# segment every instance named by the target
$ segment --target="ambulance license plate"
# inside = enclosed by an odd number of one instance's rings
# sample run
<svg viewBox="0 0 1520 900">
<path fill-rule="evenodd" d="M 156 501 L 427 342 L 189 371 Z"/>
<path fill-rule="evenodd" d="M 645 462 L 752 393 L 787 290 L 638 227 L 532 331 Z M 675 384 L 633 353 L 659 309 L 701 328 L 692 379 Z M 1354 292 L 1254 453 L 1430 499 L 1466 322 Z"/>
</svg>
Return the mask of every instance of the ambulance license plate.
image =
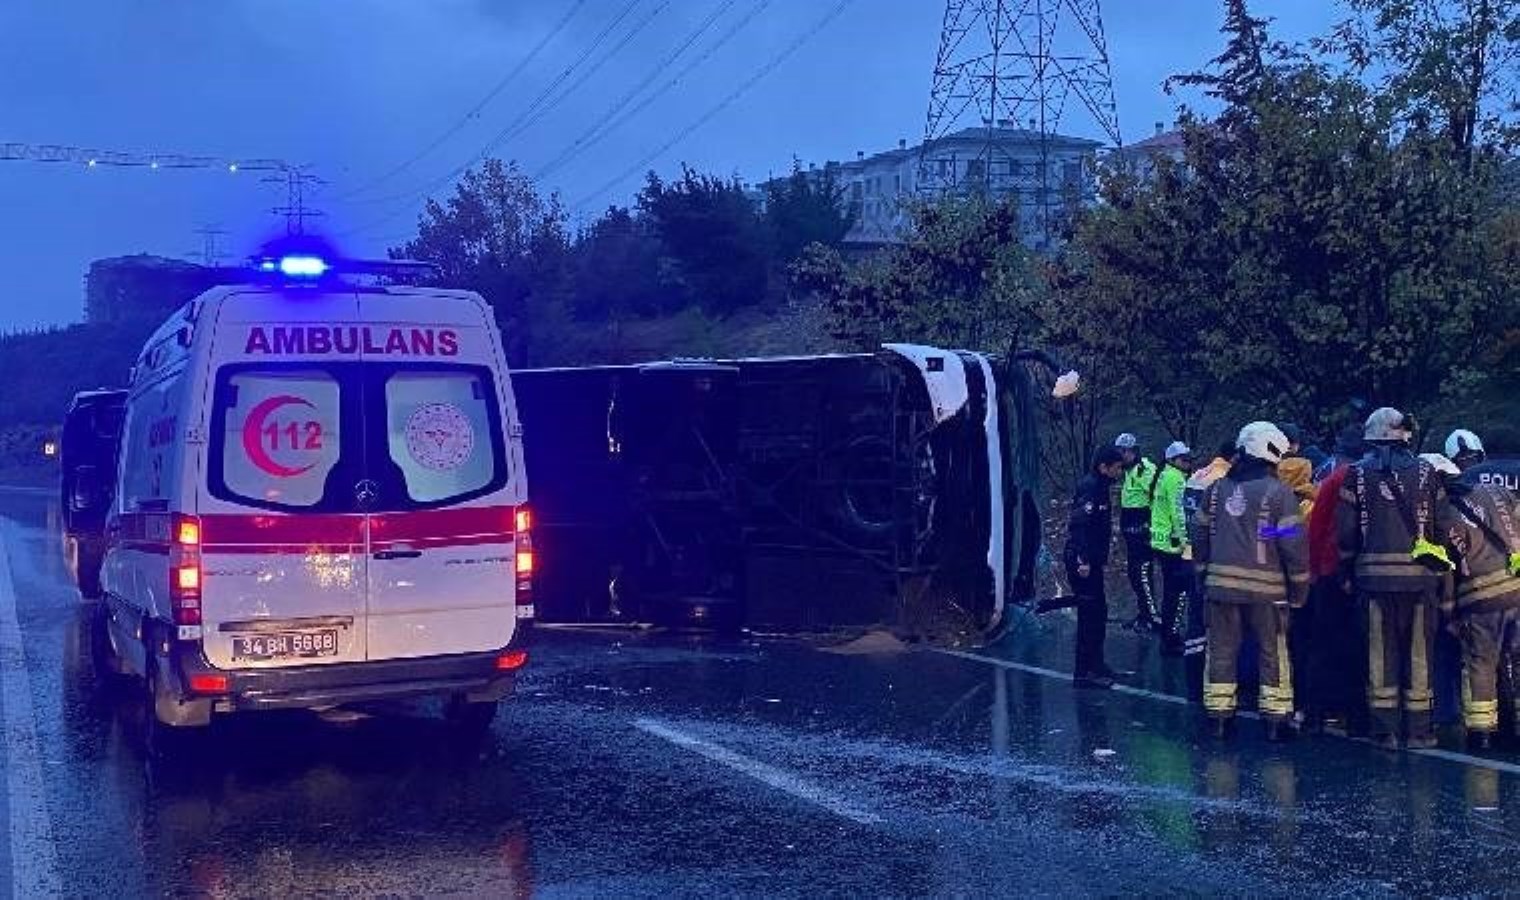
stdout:
<svg viewBox="0 0 1520 900">
<path fill-rule="evenodd" d="M 267 633 L 248 635 L 234 635 L 233 640 L 233 658 L 237 660 L 264 661 L 297 658 L 315 658 L 338 655 L 338 631 L 333 628 L 307 631 Z"/>
</svg>

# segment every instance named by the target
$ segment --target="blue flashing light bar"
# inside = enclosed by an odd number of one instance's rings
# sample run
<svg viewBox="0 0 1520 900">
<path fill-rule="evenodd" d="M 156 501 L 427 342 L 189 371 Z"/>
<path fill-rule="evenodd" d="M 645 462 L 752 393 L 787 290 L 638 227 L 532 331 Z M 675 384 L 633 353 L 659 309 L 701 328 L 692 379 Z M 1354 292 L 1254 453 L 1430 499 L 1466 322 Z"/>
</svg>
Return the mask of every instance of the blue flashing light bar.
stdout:
<svg viewBox="0 0 1520 900">
<path fill-rule="evenodd" d="M 278 270 L 287 277 L 296 278 L 317 278 L 327 273 L 330 267 L 328 263 L 320 257 L 311 255 L 288 255 L 277 259 Z"/>
</svg>

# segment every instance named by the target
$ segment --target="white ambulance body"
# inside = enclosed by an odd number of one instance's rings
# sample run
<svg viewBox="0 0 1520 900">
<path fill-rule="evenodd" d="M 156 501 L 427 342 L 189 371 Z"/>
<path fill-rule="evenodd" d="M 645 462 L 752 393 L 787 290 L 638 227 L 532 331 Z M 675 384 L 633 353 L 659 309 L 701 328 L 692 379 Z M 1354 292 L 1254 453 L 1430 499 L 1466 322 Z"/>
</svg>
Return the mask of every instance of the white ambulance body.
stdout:
<svg viewBox="0 0 1520 900">
<path fill-rule="evenodd" d="M 134 369 L 102 574 L 104 609 L 100 650 L 113 670 L 143 676 L 157 725 L 205 725 L 213 712 L 292 707 L 319 708 L 378 698 L 439 695 L 464 722 L 485 724 L 527 657 L 520 647 L 531 608 L 532 557 L 520 431 L 501 343 L 489 307 L 477 294 L 425 288 L 351 286 L 325 279 L 315 284 L 268 284 L 214 288 L 191 302 L 153 335 Z"/>
</svg>

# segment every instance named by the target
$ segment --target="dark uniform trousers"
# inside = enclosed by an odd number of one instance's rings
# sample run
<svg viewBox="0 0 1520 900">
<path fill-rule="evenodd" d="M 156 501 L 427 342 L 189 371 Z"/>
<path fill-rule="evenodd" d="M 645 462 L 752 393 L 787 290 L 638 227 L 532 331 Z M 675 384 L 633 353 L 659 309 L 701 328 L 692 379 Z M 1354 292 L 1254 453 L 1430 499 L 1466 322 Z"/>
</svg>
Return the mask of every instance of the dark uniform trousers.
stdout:
<svg viewBox="0 0 1520 900">
<path fill-rule="evenodd" d="M 1258 709 L 1268 719 L 1285 719 L 1292 714 L 1294 698 L 1290 656 L 1287 645 L 1289 609 L 1284 605 L 1261 603 L 1231 603 L 1208 601 L 1206 605 L 1207 634 L 1204 693 L 1204 707 L 1210 716 L 1225 718 L 1233 716 L 1238 707 L 1238 668 L 1240 648 L 1248 628 L 1257 639 L 1260 676 Z"/>
<path fill-rule="evenodd" d="M 1463 647 L 1463 669 L 1462 700 L 1464 726 L 1471 731 L 1492 732 L 1498 730 L 1500 715 L 1498 681 L 1498 672 L 1502 661 L 1520 652 L 1520 606 L 1504 609 L 1463 613 L 1459 621 L 1459 637 Z M 1512 696 L 1513 712 L 1520 716 L 1520 697 Z"/>
<path fill-rule="evenodd" d="M 1368 654 L 1367 696 L 1372 734 L 1376 736 L 1399 734 L 1401 713 L 1408 735 L 1425 735 L 1431 732 L 1433 701 L 1431 655 L 1437 627 L 1437 611 L 1433 595 L 1428 592 L 1368 592 L 1363 597 L 1362 607 Z"/>
<path fill-rule="evenodd" d="M 1069 556 L 1065 559 L 1068 578 L 1076 600 L 1077 625 L 1074 673 L 1079 676 L 1102 674 L 1106 667 L 1104 652 L 1107 607 L 1104 580 L 1104 567 L 1092 566 L 1087 576 L 1080 576 L 1076 560 Z"/>
</svg>

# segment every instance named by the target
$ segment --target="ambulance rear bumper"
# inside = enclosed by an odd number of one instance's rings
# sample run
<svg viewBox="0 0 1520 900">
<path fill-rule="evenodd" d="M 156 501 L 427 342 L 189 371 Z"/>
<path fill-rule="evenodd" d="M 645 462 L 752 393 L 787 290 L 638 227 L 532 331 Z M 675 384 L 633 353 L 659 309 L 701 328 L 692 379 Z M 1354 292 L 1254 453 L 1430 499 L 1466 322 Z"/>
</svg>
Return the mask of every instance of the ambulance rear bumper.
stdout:
<svg viewBox="0 0 1520 900">
<path fill-rule="evenodd" d="M 326 707 L 370 701 L 439 696 L 463 696 L 472 702 L 493 702 L 511 695 L 516 673 L 497 669 L 501 652 L 251 670 L 225 670 L 212 667 L 200 652 L 177 652 L 175 664 L 185 696 L 192 696 L 192 679 L 198 675 L 226 676 L 226 690 L 208 696 L 218 712 Z"/>
</svg>

